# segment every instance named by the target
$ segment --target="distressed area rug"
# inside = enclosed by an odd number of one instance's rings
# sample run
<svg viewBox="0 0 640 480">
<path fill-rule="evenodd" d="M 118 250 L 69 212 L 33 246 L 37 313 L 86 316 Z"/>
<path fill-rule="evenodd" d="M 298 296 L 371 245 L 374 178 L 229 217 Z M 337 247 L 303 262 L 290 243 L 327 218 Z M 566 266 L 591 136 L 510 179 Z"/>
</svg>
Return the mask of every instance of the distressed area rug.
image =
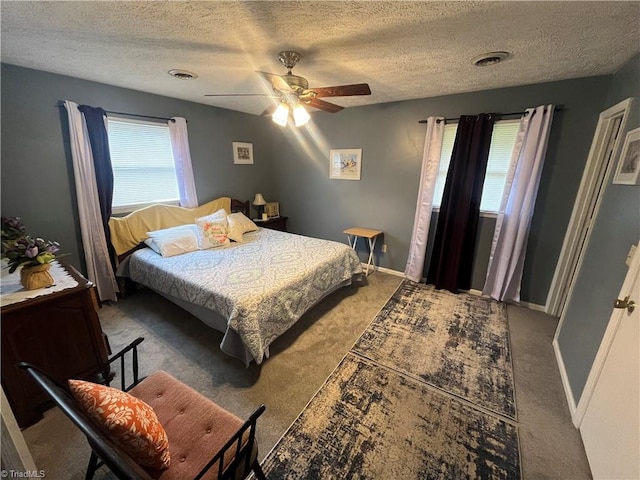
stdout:
<svg viewBox="0 0 640 480">
<path fill-rule="evenodd" d="M 514 383 L 506 309 L 505 305 L 490 299 L 467 294 L 454 294 L 425 285 L 404 280 L 390 299 L 356 343 L 351 350 L 376 362 L 467 400 L 479 406 L 515 420 L 516 414 Z"/>
<path fill-rule="evenodd" d="M 516 427 L 500 418 L 476 409 L 470 405 L 414 379 L 350 353 L 346 356 L 302 413 L 263 462 L 262 467 L 268 479 L 380 479 L 521 479 Z"/>
</svg>

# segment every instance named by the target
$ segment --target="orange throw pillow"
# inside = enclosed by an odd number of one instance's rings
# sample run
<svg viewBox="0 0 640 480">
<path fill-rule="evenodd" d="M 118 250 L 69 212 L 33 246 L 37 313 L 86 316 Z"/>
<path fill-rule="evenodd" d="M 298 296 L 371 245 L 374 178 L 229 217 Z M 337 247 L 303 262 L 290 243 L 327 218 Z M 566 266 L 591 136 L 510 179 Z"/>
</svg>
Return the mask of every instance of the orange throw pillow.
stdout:
<svg viewBox="0 0 640 480">
<path fill-rule="evenodd" d="M 168 448 L 169 443 L 165 430 L 159 422 L 153 408 L 141 400 L 127 393 L 117 389 L 89 382 L 77 380 L 68 380 L 70 390 L 74 398 L 90 417 L 98 423 L 109 437 L 133 458 L 139 465 L 160 470 L 168 468 L 170 460 Z"/>
</svg>

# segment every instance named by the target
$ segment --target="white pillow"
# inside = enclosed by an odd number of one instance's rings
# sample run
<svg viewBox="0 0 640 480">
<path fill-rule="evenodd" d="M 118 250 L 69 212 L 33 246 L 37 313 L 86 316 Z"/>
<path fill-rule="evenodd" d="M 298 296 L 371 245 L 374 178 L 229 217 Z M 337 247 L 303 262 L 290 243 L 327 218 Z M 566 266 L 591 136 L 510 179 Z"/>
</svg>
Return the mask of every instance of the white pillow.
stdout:
<svg viewBox="0 0 640 480">
<path fill-rule="evenodd" d="M 197 217 L 196 222 L 198 233 L 199 249 L 206 249 L 225 245 L 230 243 L 228 235 L 228 230 L 227 215 L 225 209 L 221 209 L 216 212 L 207 216 L 198 218 Z"/>
<path fill-rule="evenodd" d="M 228 228 L 228 235 L 231 240 L 241 243 L 243 242 L 243 234 L 247 232 L 254 231 L 258 229 L 257 225 L 253 221 L 248 218 L 241 212 L 236 212 L 227 216 Z"/>
<path fill-rule="evenodd" d="M 199 249 L 198 238 L 198 231 L 195 224 L 188 224 L 150 232 L 146 232 L 149 238 L 145 240 L 145 244 L 164 257 L 168 257 L 197 250 Z"/>
</svg>

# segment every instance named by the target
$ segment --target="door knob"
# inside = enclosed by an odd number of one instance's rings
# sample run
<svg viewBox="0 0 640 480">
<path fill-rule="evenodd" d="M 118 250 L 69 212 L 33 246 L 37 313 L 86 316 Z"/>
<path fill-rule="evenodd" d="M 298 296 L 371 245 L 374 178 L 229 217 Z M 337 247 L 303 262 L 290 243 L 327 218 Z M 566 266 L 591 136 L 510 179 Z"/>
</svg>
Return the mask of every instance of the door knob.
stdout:
<svg viewBox="0 0 640 480">
<path fill-rule="evenodd" d="M 634 301 L 630 300 L 630 296 L 625 296 L 624 300 L 616 299 L 614 303 L 614 308 L 628 309 L 626 310 L 631 314 L 634 310 L 636 305 Z"/>
</svg>

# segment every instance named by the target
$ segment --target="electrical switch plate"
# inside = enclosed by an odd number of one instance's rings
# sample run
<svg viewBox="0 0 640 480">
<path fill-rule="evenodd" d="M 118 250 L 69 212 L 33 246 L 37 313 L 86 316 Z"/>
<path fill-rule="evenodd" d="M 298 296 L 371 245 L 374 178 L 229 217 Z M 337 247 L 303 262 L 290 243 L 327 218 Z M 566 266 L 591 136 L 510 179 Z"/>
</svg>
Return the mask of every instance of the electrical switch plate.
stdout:
<svg viewBox="0 0 640 480">
<path fill-rule="evenodd" d="M 637 249 L 637 246 L 633 244 L 632 245 L 626 258 L 625 263 L 626 265 L 630 267 L 635 254 Z"/>
<path fill-rule="evenodd" d="M 387 244 L 383 244 L 381 249 L 382 253 L 386 253 L 387 251 Z"/>
</svg>

